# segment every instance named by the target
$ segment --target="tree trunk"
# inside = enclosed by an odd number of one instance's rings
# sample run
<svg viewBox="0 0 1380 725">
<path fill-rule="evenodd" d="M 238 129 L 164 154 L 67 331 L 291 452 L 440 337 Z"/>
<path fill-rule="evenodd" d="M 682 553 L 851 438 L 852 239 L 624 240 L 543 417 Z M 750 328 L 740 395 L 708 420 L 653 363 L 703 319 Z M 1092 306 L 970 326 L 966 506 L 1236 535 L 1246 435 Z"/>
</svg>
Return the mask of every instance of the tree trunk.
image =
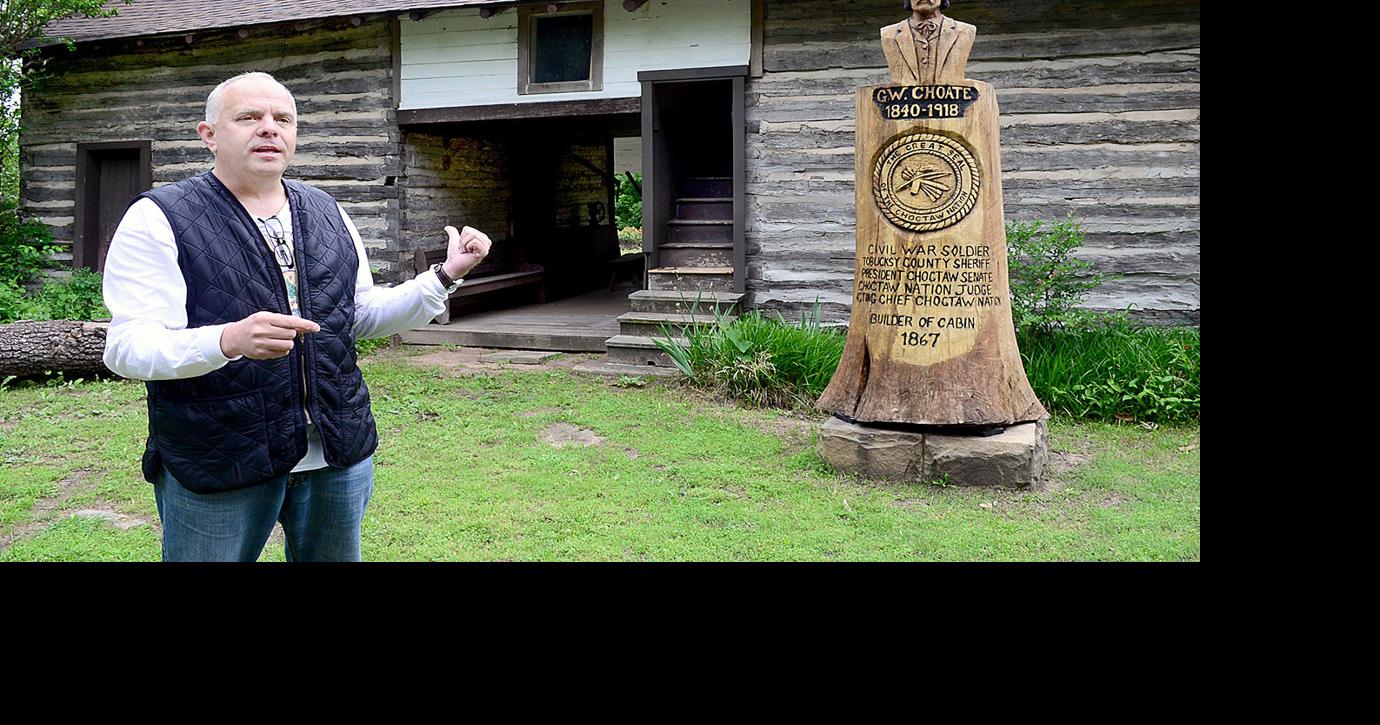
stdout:
<svg viewBox="0 0 1380 725">
<path fill-rule="evenodd" d="M 100 373 L 110 373 L 102 361 L 108 323 L 57 320 L 53 321 L 25 321 L 0 325 L 0 379 L 12 375 L 21 377 L 60 372 L 69 377 L 88 376 Z"/>
</svg>

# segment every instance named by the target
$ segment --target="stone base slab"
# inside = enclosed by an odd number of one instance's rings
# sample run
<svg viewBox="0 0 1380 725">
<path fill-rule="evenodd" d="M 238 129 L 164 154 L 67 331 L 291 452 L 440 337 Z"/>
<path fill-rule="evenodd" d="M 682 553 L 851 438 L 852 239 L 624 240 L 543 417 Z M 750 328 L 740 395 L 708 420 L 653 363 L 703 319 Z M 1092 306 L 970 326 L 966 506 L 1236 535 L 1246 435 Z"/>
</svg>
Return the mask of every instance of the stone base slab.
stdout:
<svg viewBox="0 0 1380 725">
<path fill-rule="evenodd" d="M 867 478 L 906 482 L 933 482 L 942 480 L 951 485 L 976 486 L 1027 487 L 1043 481 L 1048 461 L 1048 431 L 1045 419 L 1011 426 L 998 435 L 983 436 L 885 429 L 847 422 L 832 416 L 821 428 L 818 447 L 821 457 L 838 472 L 859 474 Z"/>
<path fill-rule="evenodd" d="M 563 353 L 550 351 L 509 350 L 485 354 L 478 358 L 480 362 L 537 365 L 561 355 Z"/>
</svg>

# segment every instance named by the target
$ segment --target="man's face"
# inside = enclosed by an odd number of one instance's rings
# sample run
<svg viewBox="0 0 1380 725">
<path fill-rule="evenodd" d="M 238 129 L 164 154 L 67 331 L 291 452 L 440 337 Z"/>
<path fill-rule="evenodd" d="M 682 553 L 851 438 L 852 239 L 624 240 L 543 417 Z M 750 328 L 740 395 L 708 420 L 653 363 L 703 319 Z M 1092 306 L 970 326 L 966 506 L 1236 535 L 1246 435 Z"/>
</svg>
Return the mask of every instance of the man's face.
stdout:
<svg viewBox="0 0 1380 725">
<path fill-rule="evenodd" d="M 295 151 L 297 121 L 293 99 L 280 85 L 261 78 L 248 78 L 224 88 L 220 116 L 214 123 L 198 123 L 198 132 L 215 157 L 217 168 L 235 176 L 265 176 L 282 177 Z"/>
</svg>

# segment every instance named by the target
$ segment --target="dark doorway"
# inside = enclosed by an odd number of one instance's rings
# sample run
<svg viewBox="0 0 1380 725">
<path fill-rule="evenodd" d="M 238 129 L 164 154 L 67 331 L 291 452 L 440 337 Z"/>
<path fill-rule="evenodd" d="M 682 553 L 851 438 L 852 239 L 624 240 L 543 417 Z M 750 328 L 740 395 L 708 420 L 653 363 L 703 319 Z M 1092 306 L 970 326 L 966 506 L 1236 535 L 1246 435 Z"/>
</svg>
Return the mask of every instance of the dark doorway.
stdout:
<svg viewBox="0 0 1380 725">
<path fill-rule="evenodd" d="M 73 247 L 73 268 L 85 267 L 101 273 L 112 237 L 130 202 L 137 194 L 152 188 L 151 141 L 94 142 L 77 144 L 76 189 L 74 224 L 76 238 Z"/>
<path fill-rule="evenodd" d="M 745 290 L 745 236 L 744 87 L 747 66 L 639 72 L 643 88 L 643 240 L 651 274 L 692 274 L 711 287 L 721 282 L 737 293 Z"/>
</svg>

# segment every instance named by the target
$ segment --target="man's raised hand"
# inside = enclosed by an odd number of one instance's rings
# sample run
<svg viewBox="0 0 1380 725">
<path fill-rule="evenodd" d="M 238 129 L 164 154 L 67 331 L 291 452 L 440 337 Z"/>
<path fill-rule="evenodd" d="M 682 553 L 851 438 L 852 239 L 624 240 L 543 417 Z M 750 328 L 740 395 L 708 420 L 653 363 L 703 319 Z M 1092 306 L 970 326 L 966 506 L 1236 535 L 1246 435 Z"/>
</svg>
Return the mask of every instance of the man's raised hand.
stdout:
<svg viewBox="0 0 1380 725">
<path fill-rule="evenodd" d="M 443 264 L 444 271 L 453 279 L 460 279 L 480 263 L 487 255 L 492 244 L 491 240 L 483 233 L 466 225 L 461 232 L 450 225 L 444 227 L 448 237 L 448 252 L 447 259 Z"/>
<path fill-rule="evenodd" d="M 285 356 L 291 352 L 296 334 L 320 332 L 320 326 L 315 322 L 294 316 L 264 311 L 259 311 L 237 322 L 228 324 L 223 328 L 220 343 L 222 353 L 229 359 L 239 355 L 256 360 L 275 359 Z"/>
</svg>

